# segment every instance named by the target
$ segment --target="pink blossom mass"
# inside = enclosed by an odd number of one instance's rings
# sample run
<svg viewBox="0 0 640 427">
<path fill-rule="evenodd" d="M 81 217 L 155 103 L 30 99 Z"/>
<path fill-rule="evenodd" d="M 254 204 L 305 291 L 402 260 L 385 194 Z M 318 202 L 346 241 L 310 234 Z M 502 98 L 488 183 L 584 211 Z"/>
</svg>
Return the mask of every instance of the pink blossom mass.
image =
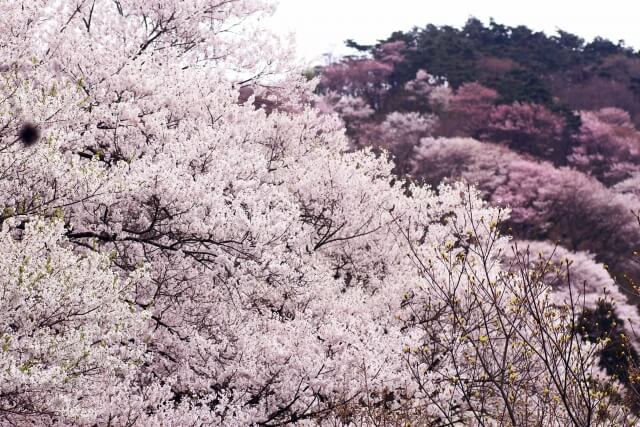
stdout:
<svg viewBox="0 0 640 427">
<path fill-rule="evenodd" d="M 623 426 L 636 424 L 638 414 L 627 398 L 636 371 L 628 367 L 617 377 L 601 362 L 613 339 L 631 361 L 638 342 L 625 338 L 638 314 L 631 281 L 622 286 L 616 271 L 640 278 L 640 267 L 623 254 L 640 248 L 640 227 L 631 208 L 637 206 L 638 133 L 631 116 L 620 109 L 582 110 L 569 151 L 567 114 L 540 103 L 506 99 L 498 89 L 473 81 L 459 85 L 427 68 L 403 69 L 416 53 L 409 41 L 382 43 L 369 54 L 342 60 L 313 75 L 298 66 L 290 41 L 263 27 L 276 6 L 268 0 L 31 0 L 0 3 L 0 426 L 392 426 L 399 425 Z M 609 336 L 586 324 L 618 321 Z"/>
</svg>

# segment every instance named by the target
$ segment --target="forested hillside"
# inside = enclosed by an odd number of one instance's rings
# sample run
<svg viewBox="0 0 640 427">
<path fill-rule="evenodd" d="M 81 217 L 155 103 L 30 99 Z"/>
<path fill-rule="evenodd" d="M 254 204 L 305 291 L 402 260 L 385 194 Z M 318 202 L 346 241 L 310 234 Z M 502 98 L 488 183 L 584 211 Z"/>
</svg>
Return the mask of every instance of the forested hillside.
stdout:
<svg viewBox="0 0 640 427">
<path fill-rule="evenodd" d="M 510 218 L 504 223 L 504 230 L 522 242 L 520 248 L 531 247 L 554 258 L 558 253 L 573 261 L 590 299 L 613 297 L 615 304 L 602 302 L 586 316 L 585 326 L 593 331 L 612 325 L 616 336 L 633 336 L 631 322 L 638 318 L 637 284 L 640 280 L 640 265 L 635 258 L 640 247 L 640 186 L 640 54 L 627 46 L 598 38 L 588 43 L 574 35 L 561 31 L 551 36 L 522 27 L 509 27 L 492 21 L 488 26 L 473 18 L 462 28 L 428 26 L 394 34 L 372 46 L 364 46 L 350 40 L 346 43 L 361 53 L 317 69 L 320 76 L 318 107 L 324 112 L 337 112 L 343 119 L 353 148 L 371 147 L 394 159 L 398 176 L 433 185 L 461 180 L 477 186 L 492 205 L 511 208 Z M 637 352 L 618 338 L 610 343 L 601 364 L 631 387 L 631 366 L 637 361 Z M 603 321 L 602 313 L 611 311 L 618 318 L 616 322 Z M 617 290 L 605 290 L 605 282 L 611 287 L 615 281 Z M 561 294 L 567 290 L 556 286 L 556 292 Z"/>
<path fill-rule="evenodd" d="M 396 88 L 400 88 L 413 79 L 419 70 L 428 70 L 431 75 L 445 77 L 452 88 L 456 89 L 465 83 L 476 82 L 498 91 L 497 103 L 510 103 L 516 101 L 541 104 L 557 108 L 565 107 L 575 110 L 615 107 L 627 110 L 636 124 L 640 122 L 640 54 L 621 42 L 615 43 L 605 39 L 597 38 L 588 43 L 575 35 L 560 30 L 554 35 L 546 35 L 523 26 L 511 27 L 492 22 L 487 26 L 477 19 L 470 19 L 463 28 L 439 27 L 432 25 L 406 32 L 396 32 L 380 43 L 391 46 L 398 41 L 408 49 L 403 49 L 404 59 L 394 67 L 386 82 Z M 377 46 L 363 46 L 349 40 L 347 44 L 363 52 L 371 53 L 374 58 L 385 61 L 385 54 L 377 51 Z"/>
</svg>

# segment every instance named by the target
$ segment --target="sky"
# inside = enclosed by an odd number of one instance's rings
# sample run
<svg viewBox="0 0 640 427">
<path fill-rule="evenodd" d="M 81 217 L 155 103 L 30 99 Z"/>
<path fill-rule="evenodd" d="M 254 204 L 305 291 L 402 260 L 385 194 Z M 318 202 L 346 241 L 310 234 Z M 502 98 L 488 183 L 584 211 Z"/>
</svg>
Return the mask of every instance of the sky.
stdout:
<svg viewBox="0 0 640 427">
<path fill-rule="evenodd" d="M 488 24 L 490 17 L 498 23 L 511 26 L 524 25 L 535 30 L 553 34 L 558 29 L 573 33 L 589 41 L 596 36 L 602 36 L 616 42 L 623 39 L 627 45 L 640 50 L 640 2 L 634 0 L 479 0 L 279 0 L 279 7 L 269 24 L 279 33 L 295 32 L 299 56 L 304 62 L 315 63 L 320 62 L 323 54 L 343 55 L 352 52 L 344 46 L 344 40 L 350 38 L 362 44 L 367 44 L 386 37 L 396 30 L 408 30 L 415 26 L 423 27 L 427 24 L 462 26 L 469 17 L 473 16 Z"/>
</svg>

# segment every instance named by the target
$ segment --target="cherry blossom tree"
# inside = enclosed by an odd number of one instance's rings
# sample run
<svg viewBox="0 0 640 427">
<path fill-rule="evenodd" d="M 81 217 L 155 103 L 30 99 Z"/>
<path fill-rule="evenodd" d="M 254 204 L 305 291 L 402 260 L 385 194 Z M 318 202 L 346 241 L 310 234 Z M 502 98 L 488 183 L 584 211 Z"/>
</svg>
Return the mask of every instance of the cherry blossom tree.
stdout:
<svg viewBox="0 0 640 427">
<path fill-rule="evenodd" d="M 448 112 L 443 118 L 443 122 L 440 133 L 445 136 L 455 136 L 476 137 L 481 130 L 485 127 L 498 96 L 497 92 L 478 83 L 465 83 L 457 89 L 449 104 Z"/>
<path fill-rule="evenodd" d="M 609 186 L 623 180 L 640 171 L 640 132 L 636 130 L 629 116 L 625 111 L 614 108 L 605 108 L 595 112 L 585 111 L 581 113 L 582 125 L 577 139 L 579 143 L 568 158 L 570 164 L 576 168 L 595 177 Z"/>
<path fill-rule="evenodd" d="M 631 262 L 633 253 L 640 247 L 640 232 L 633 212 L 638 210 L 638 199 L 634 196 L 615 193 L 593 178 L 568 168 L 556 168 L 548 162 L 538 162 L 515 153 L 505 147 L 463 138 L 427 138 L 422 141 L 413 159 L 413 174 L 434 185 L 444 180 L 454 181 L 461 178 L 476 186 L 497 206 L 511 206 L 512 212 L 509 224 L 518 237 L 529 239 L 548 239 L 559 242 L 570 250 L 587 251 L 596 254 L 598 261 L 609 265 L 610 269 L 620 280 L 626 274 L 636 282 L 640 276 L 640 271 L 635 263 Z"/>
<path fill-rule="evenodd" d="M 373 54 L 375 58 L 380 60 L 385 63 L 392 64 L 400 63 L 406 60 L 404 53 L 407 50 L 407 46 L 405 42 L 400 40 L 382 43 L 375 47 Z"/>
<path fill-rule="evenodd" d="M 321 92 L 334 91 L 351 96 L 364 98 L 371 107 L 378 112 L 382 107 L 384 96 L 389 87 L 387 83 L 387 79 L 393 70 L 393 64 L 370 58 L 348 58 L 342 62 L 331 64 L 323 69 L 322 74 L 322 79 L 320 83 Z"/>
<path fill-rule="evenodd" d="M 410 169 L 409 161 L 413 154 L 415 148 L 423 137 L 431 136 L 437 125 L 437 119 L 435 115 L 421 114 L 416 112 L 404 113 L 394 112 L 387 115 L 382 123 L 375 128 L 375 132 L 369 131 L 368 135 L 370 139 L 367 143 L 374 146 L 383 148 L 390 151 L 393 155 L 394 160 L 396 164 L 396 172 L 400 174 L 406 174 Z"/>
<path fill-rule="evenodd" d="M 416 74 L 416 78 L 404 84 L 404 89 L 406 94 L 403 100 L 404 107 L 410 106 L 418 111 L 430 111 L 440 115 L 449 108 L 453 95 L 452 91 L 448 84 L 429 74 L 424 70 L 419 70 Z"/>
<path fill-rule="evenodd" d="M 15 230 L 16 220 L 12 218 L 4 222 L 0 237 L 0 270 L 3 286 L 1 331 L 0 418 L 1 423 L 28 425 L 41 417 L 70 418 L 89 423 L 96 418 L 108 419 L 110 413 L 118 411 L 119 401 L 130 398 L 130 388 L 135 387 L 138 367 L 147 363 L 146 346 L 148 312 L 132 309 L 132 302 L 127 300 L 132 287 L 145 283 L 145 271 L 136 272 L 123 281 L 110 267 L 111 261 L 108 255 L 91 251 L 79 256 L 65 244 L 63 221 L 58 220 L 51 223 L 39 220 L 27 223 L 24 230 Z M 137 401 L 132 404 L 142 409 L 147 402 Z"/>
<path fill-rule="evenodd" d="M 568 149 L 564 136 L 565 122 L 563 118 L 553 113 L 541 105 L 517 102 L 513 104 L 496 106 L 492 110 L 481 138 L 493 142 L 506 144 L 513 150 L 530 154 L 536 157 L 553 161 L 557 163 L 564 162 Z"/>
</svg>

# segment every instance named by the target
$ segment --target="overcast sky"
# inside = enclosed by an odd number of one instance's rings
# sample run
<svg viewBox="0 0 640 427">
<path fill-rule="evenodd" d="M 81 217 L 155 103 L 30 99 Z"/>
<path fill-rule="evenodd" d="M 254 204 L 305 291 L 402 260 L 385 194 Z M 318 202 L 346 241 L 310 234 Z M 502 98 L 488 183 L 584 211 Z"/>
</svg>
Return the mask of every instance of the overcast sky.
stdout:
<svg viewBox="0 0 640 427">
<path fill-rule="evenodd" d="M 279 7 L 270 24 L 279 32 L 295 32 L 300 57 L 310 61 L 318 60 L 323 53 L 332 52 L 342 55 L 349 52 L 344 46 L 344 39 L 351 38 L 365 45 L 386 37 L 396 30 L 407 30 L 415 26 L 421 27 L 429 23 L 459 27 L 472 15 L 487 23 L 492 16 L 498 23 L 512 26 L 521 25 L 550 34 L 559 28 L 589 40 L 598 35 L 616 42 L 621 39 L 636 49 L 640 49 L 640 1 L 634 0 L 438 0 L 279 0 Z"/>
</svg>

